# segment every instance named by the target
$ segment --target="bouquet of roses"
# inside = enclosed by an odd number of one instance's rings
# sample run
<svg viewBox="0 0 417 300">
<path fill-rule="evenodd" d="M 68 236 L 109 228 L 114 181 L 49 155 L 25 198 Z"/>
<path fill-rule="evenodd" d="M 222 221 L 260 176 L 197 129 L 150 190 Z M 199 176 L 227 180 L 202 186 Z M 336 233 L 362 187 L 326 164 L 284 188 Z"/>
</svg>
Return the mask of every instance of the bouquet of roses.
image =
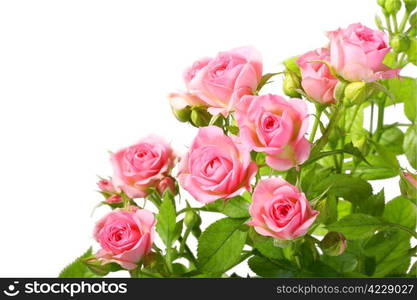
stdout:
<svg viewBox="0 0 417 300">
<path fill-rule="evenodd" d="M 187 153 L 180 156 L 161 137 L 149 136 L 130 146 L 110 154 L 114 173 L 111 178 L 99 180 L 98 187 L 110 212 L 97 222 L 93 236 L 100 246 L 96 252 L 90 249 L 61 272 L 60 277 L 96 277 L 120 270 L 128 270 L 132 277 L 222 277 L 238 276 L 227 271 L 242 263 L 247 263 L 252 271 L 262 277 L 357 277 L 416 276 L 416 264 L 411 266 L 417 250 L 411 243 L 416 237 L 416 220 L 417 176 L 412 168 L 417 169 L 417 79 L 398 75 L 408 63 L 417 64 L 417 27 L 416 0 L 379 0 L 385 21 L 376 17 L 377 31 L 358 23 L 327 33 L 329 45 L 285 60 L 282 72 L 263 74 L 261 55 L 252 47 L 243 47 L 198 60 L 184 72 L 185 92 L 169 94 L 169 101 L 176 119 L 200 128 Z M 385 200 L 384 189 L 374 191 L 369 181 L 397 177 L 399 182 L 398 197 Z M 408 123 L 385 124 L 383 115 L 387 106 L 403 104 Z M 286 96 L 262 93 L 263 87 L 280 74 L 284 75 L 283 90 Z M 223 214 L 223 218 L 202 229 L 201 212 Z M 188 246 L 191 235 L 198 240 L 198 249 Z M 409 162 L 401 166 L 397 157 L 404 154 Z M 369 125 L 364 122 L 364 112 L 370 115 Z M 314 112 L 308 111 L 307 102 L 313 103 Z M 157 245 L 154 240 L 158 233 L 161 242 Z M 396 21 L 400 11 L 402 15 L 401 22 Z"/>
</svg>

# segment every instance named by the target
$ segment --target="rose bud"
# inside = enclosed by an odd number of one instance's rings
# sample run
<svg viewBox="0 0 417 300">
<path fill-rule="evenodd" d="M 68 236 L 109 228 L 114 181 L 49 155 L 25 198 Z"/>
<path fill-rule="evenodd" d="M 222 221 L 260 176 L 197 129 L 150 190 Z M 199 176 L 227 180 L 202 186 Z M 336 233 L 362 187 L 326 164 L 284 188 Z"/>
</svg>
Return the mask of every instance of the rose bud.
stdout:
<svg viewBox="0 0 417 300">
<path fill-rule="evenodd" d="M 166 177 L 175 164 L 176 157 L 171 147 L 165 141 L 158 137 L 153 136 L 149 136 L 136 144 L 118 151 L 111 156 L 114 171 L 113 182 L 115 187 L 125 192 L 128 197 L 133 198 L 145 197 L 148 193 L 149 188 L 153 188 L 162 178 Z"/>
<path fill-rule="evenodd" d="M 221 198 L 228 199 L 238 195 L 244 190 L 251 190 L 250 182 L 256 173 L 257 169 L 257 164 L 251 161 L 250 152 L 247 146 L 234 141 L 232 138 L 224 134 L 222 129 L 216 126 L 203 127 L 199 129 L 198 133 L 185 157 L 181 159 L 178 178 L 181 186 L 186 190 L 198 201 L 202 203 L 207 203 L 212 202 Z"/>
<path fill-rule="evenodd" d="M 402 52 L 406 52 L 409 48 L 410 44 L 410 39 L 404 34 L 397 34 L 391 39 L 390 44 L 394 51 L 398 53 Z"/>
<path fill-rule="evenodd" d="M 405 4 L 406 10 L 409 12 L 413 11 L 417 6 L 417 0 L 403 0 Z"/>
<path fill-rule="evenodd" d="M 255 188 L 252 198 L 253 199 L 249 209 L 251 219 L 247 224 L 252 225 L 258 234 L 265 236 L 269 236 L 279 240 L 287 241 L 292 240 L 307 233 L 308 230 L 315 220 L 319 212 L 312 209 L 304 194 L 300 192 L 297 188 L 284 180 L 279 178 L 272 178 L 270 179 L 261 180 Z"/>
<path fill-rule="evenodd" d="M 297 91 L 297 89 L 301 89 L 300 80 L 294 73 L 290 72 L 286 71 L 288 72 L 285 72 L 285 77 L 283 83 L 283 91 L 287 96 L 295 98 L 299 98 L 301 96 Z"/>
<path fill-rule="evenodd" d="M 396 77 L 401 69 L 392 69 L 382 63 L 386 55 L 391 49 L 388 44 L 388 37 L 381 31 L 377 30 L 373 30 L 359 23 L 356 24 L 352 24 L 345 29 L 340 29 L 328 33 L 330 40 L 330 63 L 336 72 L 345 79 L 349 81 L 362 81 L 369 82 Z"/>
<path fill-rule="evenodd" d="M 240 129 L 239 136 L 241 142 L 247 144 L 253 151 L 266 153 L 266 164 L 277 170 L 287 170 L 304 162 L 309 156 L 311 145 L 304 136 L 308 128 L 308 115 L 306 102 L 295 98 L 287 100 L 285 98 L 275 95 L 268 94 L 260 96 L 244 96 L 237 107 L 235 116 Z"/>
<path fill-rule="evenodd" d="M 106 199 L 106 202 L 109 203 L 120 203 L 122 202 L 122 198 L 121 196 L 117 194 L 114 194 L 112 195 Z"/>
<path fill-rule="evenodd" d="M 191 123 L 196 127 L 203 127 L 207 126 L 210 122 L 212 116 L 211 114 L 207 112 L 207 110 L 201 107 L 193 107 L 192 112 L 191 110 L 191 115 L 190 120 L 191 118 Z"/>
<path fill-rule="evenodd" d="M 400 188 L 402 195 L 411 199 L 413 199 L 417 198 L 417 174 L 413 174 L 408 172 L 404 172 L 401 174 L 400 183 Z"/>
<path fill-rule="evenodd" d="M 194 95 L 190 93 L 170 93 L 168 97 L 172 110 L 176 118 L 181 122 L 187 122 L 190 120 L 191 110 L 192 106 L 207 105 L 203 101 Z"/>
<path fill-rule="evenodd" d="M 352 82 L 347 85 L 344 91 L 345 100 L 347 103 L 345 104 L 360 104 L 367 99 L 367 93 L 368 95 L 367 88 L 367 84 L 364 82 Z"/>
<path fill-rule="evenodd" d="M 163 196 L 166 191 L 168 191 L 172 193 L 174 195 L 178 194 L 177 193 L 175 181 L 172 177 L 168 176 L 159 181 L 159 182 L 156 187 L 157 190 L 160 195 Z"/>
<path fill-rule="evenodd" d="M 144 209 L 133 208 L 126 210 L 118 209 L 114 210 L 97 222 L 94 232 L 94 238 L 101 244 L 101 249 L 96 253 L 96 257 L 104 264 L 114 262 L 126 269 L 131 270 L 136 268 L 143 257 L 151 251 L 155 233 L 154 231 L 155 219 L 152 213 Z"/>
<path fill-rule="evenodd" d="M 115 193 L 116 191 L 111 180 L 104 179 L 100 179 L 98 183 L 97 184 L 100 190 L 101 191 L 107 193 Z"/>
<path fill-rule="evenodd" d="M 184 218 L 184 224 L 189 228 L 193 228 L 196 226 L 200 226 L 202 221 L 200 216 L 193 210 L 188 210 Z"/>
<path fill-rule="evenodd" d="M 344 236 L 340 233 L 334 232 L 330 232 L 326 234 L 326 235 L 320 243 L 319 245 L 320 247 L 326 255 L 332 256 L 336 256 L 340 255 L 345 251 L 346 247 L 346 240 Z"/>
<path fill-rule="evenodd" d="M 401 2 L 400 0 L 386 0 L 384 6 L 388 14 L 396 14 L 401 8 L 402 3 Z"/>
<path fill-rule="evenodd" d="M 317 60 L 324 61 L 329 61 L 330 57 L 329 50 L 325 48 L 321 48 L 313 51 L 308 52 L 300 57 L 296 62 L 300 66 L 302 80 L 301 81 L 301 85 L 308 96 L 312 99 L 321 104 L 328 104 L 336 102 L 333 96 L 335 87 L 338 81 L 331 73 L 327 65 L 321 62 L 316 62 Z"/>
</svg>

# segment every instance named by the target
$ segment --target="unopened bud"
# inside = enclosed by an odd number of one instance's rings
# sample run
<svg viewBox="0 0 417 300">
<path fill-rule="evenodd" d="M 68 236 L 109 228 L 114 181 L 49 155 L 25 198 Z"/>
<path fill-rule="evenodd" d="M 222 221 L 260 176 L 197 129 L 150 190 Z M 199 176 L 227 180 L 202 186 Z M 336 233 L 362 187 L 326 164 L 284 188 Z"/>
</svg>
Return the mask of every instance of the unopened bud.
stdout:
<svg viewBox="0 0 417 300">
<path fill-rule="evenodd" d="M 332 256 L 336 256 L 340 255 L 345 251 L 346 247 L 346 240 L 344 236 L 340 233 L 334 232 L 330 232 L 326 234 L 326 235 L 320 243 L 319 245 L 320 247 L 326 255 Z"/>
<path fill-rule="evenodd" d="M 400 0 L 386 0 L 385 2 L 385 6 L 384 6 L 388 14 L 395 14 L 401 9 L 401 5 L 402 5 Z"/>
<path fill-rule="evenodd" d="M 349 104 L 360 104 L 364 101 L 366 100 L 367 94 L 367 87 L 365 82 L 352 82 L 347 85 L 344 91 L 345 101 Z"/>
<path fill-rule="evenodd" d="M 191 123 L 196 127 L 204 127 L 208 125 L 210 121 L 212 116 L 211 114 L 207 112 L 207 110 L 201 107 L 193 107 L 191 111 Z"/>
<path fill-rule="evenodd" d="M 377 0 L 378 5 L 380 5 L 383 9 L 385 6 L 385 4 L 386 0 Z"/>
<path fill-rule="evenodd" d="M 112 195 L 106 199 L 106 202 L 109 203 L 120 203 L 122 202 L 122 198 L 121 196 L 117 194 L 114 194 Z"/>
<path fill-rule="evenodd" d="M 334 99 L 336 99 L 336 101 L 343 101 L 344 96 L 345 92 L 345 89 L 347 85 L 347 82 L 343 81 L 339 81 L 336 85 L 334 91 Z"/>
<path fill-rule="evenodd" d="M 188 210 L 184 218 L 184 223 L 188 228 L 192 228 L 199 227 L 201 224 L 201 217 L 193 210 Z"/>
<path fill-rule="evenodd" d="M 283 90 L 286 95 L 293 98 L 298 98 L 301 96 L 300 95 L 297 91 L 297 89 L 301 89 L 300 79 L 293 72 L 289 71 L 285 72 L 285 77 L 283 83 Z"/>
<path fill-rule="evenodd" d="M 407 51 L 410 45 L 410 41 L 408 37 L 406 35 L 402 34 L 397 34 L 399 35 L 394 36 L 390 42 L 390 44 L 394 51 L 398 53 Z"/>
<path fill-rule="evenodd" d="M 113 184 L 111 180 L 105 179 L 101 179 L 97 184 L 100 190 L 101 191 L 107 193 L 115 193 L 116 191 Z"/>
<path fill-rule="evenodd" d="M 405 4 L 406 10 L 409 12 L 413 11 L 417 6 L 417 0 L 403 0 Z"/>
<path fill-rule="evenodd" d="M 301 72 L 299 66 L 296 62 L 299 58 L 298 56 L 294 56 L 294 57 L 289 58 L 284 61 L 283 64 L 285 65 L 286 69 L 292 72 L 298 76 L 301 77 Z"/>
<path fill-rule="evenodd" d="M 400 186 L 401 194 L 406 197 L 412 199 L 416 199 L 417 197 L 417 174 L 412 174 L 408 172 L 404 172 L 401 174 L 400 181 Z"/>
<path fill-rule="evenodd" d="M 175 182 L 175 181 L 171 176 L 170 178 L 169 176 L 164 178 L 160 181 L 159 181 L 156 187 L 156 188 L 158 192 L 161 196 L 167 191 L 169 191 L 174 195 L 178 194 L 177 193 Z"/>
<path fill-rule="evenodd" d="M 196 96 L 190 93 L 172 93 L 168 95 L 168 99 L 174 115 L 180 122 L 188 122 L 190 119 L 191 111 L 191 107 L 205 104 L 204 102 Z"/>
</svg>

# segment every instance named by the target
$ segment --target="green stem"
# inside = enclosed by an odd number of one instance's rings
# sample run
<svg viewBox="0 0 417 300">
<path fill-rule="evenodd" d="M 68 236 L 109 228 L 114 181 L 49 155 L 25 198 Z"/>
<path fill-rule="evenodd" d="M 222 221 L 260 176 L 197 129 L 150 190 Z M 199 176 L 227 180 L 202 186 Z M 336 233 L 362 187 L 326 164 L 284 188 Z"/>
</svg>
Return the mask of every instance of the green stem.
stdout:
<svg viewBox="0 0 417 300">
<path fill-rule="evenodd" d="M 167 268 L 169 272 L 170 273 L 172 274 L 173 273 L 172 260 L 172 251 L 171 253 L 172 248 L 171 247 L 167 247 L 166 250 L 165 261 Z"/>
<path fill-rule="evenodd" d="M 184 243 L 184 250 L 186 254 L 187 254 L 189 259 L 192 264 L 196 266 L 197 265 L 197 261 L 195 257 L 194 256 L 194 255 L 186 243 Z M 181 243 L 183 239 L 182 237 L 178 237 L 180 238 L 178 239 L 180 242 Z"/>
<path fill-rule="evenodd" d="M 328 125 L 322 136 L 318 141 L 316 145 L 314 150 L 317 153 L 325 146 L 328 140 L 330 134 L 334 127 L 338 122 L 339 118 L 341 114 L 340 113 L 343 104 L 339 101 L 331 117 Z"/>
<path fill-rule="evenodd" d="M 180 241 L 180 246 L 179 253 L 182 254 L 184 252 L 186 241 L 187 240 L 192 228 L 191 227 L 187 227 L 186 232 L 185 230 L 184 236 L 181 242 Z"/>
<path fill-rule="evenodd" d="M 353 126 L 353 125 L 358 113 L 361 106 L 361 104 L 357 104 L 359 105 L 356 105 L 353 116 L 352 120 L 347 129 L 347 131 L 349 134 L 351 130 Z"/>
<path fill-rule="evenodd" d="M 399 27 L 399 31 L 401 34 L 404 30 L 407 23 L 408 19 L 410 15 L 410 13 L 407 9 L 406 12 L 405 12 Z"/>
<path fill-rule="evenodd" d="M 389 15 L 385 15 L 385 19 L 387 26 L 388 31 L 391 36 L 393 32 L 392 31 L 391 23 L 389 17 Z"/>
<path fill-rule="evenodd" d="M 373 134 L 373 130 L 374 114 L 374 103 L 372 100 L 371 107 L 370 123 L 369 129 L 370 131 L 370 136 L 371 138 Z"/>
<path fill-rule="evenodd" d="M 392 17 L 393 21 L 394 33 L 398 33 L 399 32 L 397 18 L 395 14 L 393 14 Z"/>
<path fill-rule="evenodd" d="M 382 134 L 382 131 L 384 123 L 384 117 L 385 103 L 386 99 L 385 98 L 378 102 L 378 115 L 377 126 L 376 135 L 375 133 L 376 142 L 378 142 Z"/>
<path fill-rule="evenodd" d="M 313 142 L 318 128 L 318 126 L 320 122 L 320 118 L 323 111 L 323 108 L 319 106 L 316 106 L 316 111 L 315 122 L 314 120 L 312 131 L 310 135 L 309 141 L 312 142 Z"/>
</svg>

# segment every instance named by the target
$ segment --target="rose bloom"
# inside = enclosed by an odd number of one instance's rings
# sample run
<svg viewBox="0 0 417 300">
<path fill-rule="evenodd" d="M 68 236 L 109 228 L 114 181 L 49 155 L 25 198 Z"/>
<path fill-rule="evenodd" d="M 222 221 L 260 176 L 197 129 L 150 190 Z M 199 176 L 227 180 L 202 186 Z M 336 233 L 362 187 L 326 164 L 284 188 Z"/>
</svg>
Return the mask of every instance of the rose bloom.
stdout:
<svg viewBox="0 0 417 300">
<path fill-rule="evenodd" d="M 330 57 L 329 50 L 325 48 L 321 48 L 313 51 L 308 52 L 301 56 L 296 62 L 299 65 L 302 77 L 301 84 L 307 95 L 312 99 L 322 104 L 327 104 L 335 102 L 333 95 L 334 89 L 338 81 L 330 72 L 326 64 L 318 62 L 309 62 L 315 60 L 329 61 Z"/>
<path fill-rule="evenodd" d="M 252 200 L 249 210 L 252 219 L 247 223 L 255 228 L 256 232 L 264 236 L 269 236 L 279 240 L 292 240 L 300 236 L 304 235 L 315 220 L 319 212 L 311 209 L 310 205 L 304 194 L 300 192 L 297 188 L 284 180 L 279 178 L 260 180 L 253 193 Z"/>
<path fill-rule="evenodd" d="M 262 64 L 260 55 L 254 48 L 248 47 L 243 47 L 224 52 L 220 52 L 215 58 L 202 60 L 196 63 L 185 72 L 184 79 L 190 93 L 195 95 L 207 104 L 209 112 L 214 115 L 221 113 L 226 116 L 235 106 L 243 95 L 252 94 L 260 81 L 262 76 Z"/>
<path fill-rule="evenodd" d="M 248 144 L 252 150 L 259 152 L 263 152 L 267 154 L 266 163 L 271 167 L 277 170 L 287 170 L 294 166 L 302 163 L 308 158 L 310 151 L 310 144 L 304 136 L 308 127 L 308 116 L 306 103 L 300 99 L 291 99 L 287 100 L 280 96 L 268 94 L 260 96 L 244 96 L 236 109 L 236 119 L 240 129 L 240 138 L 242 142 Z"/>
<path fill-rule="evenodd" d="M 346 29 L 340 29 L 328 33 L 330 40 L 330 62 L 338 74 L 347 80 L 352 81 L 360 81 L 371 82 L 377 80 L 390 78 L 398 76 L 400 69 L 392 69 L 382 63 L 386 55 L 391 49 L 389 46 L 387 36 L 381 31 L 371 29 L 359 23 L 349 25 Z"/>
<path fill-rule="evenodd" d="M 234 142 L 231 137 L 224 135 L 223 131 L 218 127 L 214 126 L 200 128 L 198 134 L 194 140 L 189 151 L 181 161 L 179 174 L 178 178 L 181 186 L 191 194 L 198 201 L 204 203 L 212 202 L 221 198 L 227 199 L 236 196 L 244 189 L 250 190 L 250 182 L 257 170 L 257 165 L 251 161 L 250 152 L 246 146 Z"/>
<path fill-rule="evenodd" d="M 96 253 L 96 257 L 104 263 L 114 262 L 129 270 L 136 268 L 139 261 L 147 254 L 151 251 L 155 233 L 154 232 L 155 219 L 152 213 L 144 209 L 139 209 L 131 207 L 127 210 L 118 209 L 114 210 L 97 222 L 94 232 L 94 237 L 100 244 L 102 248 Z"/>
<path fill-rule="evenodd" d="M 122 190 L 131 198 L 138 198 L 146 196 L 150 187 L 155 187 L 156 183 L 167 175 L 174 165 L 176 158 L 172 149 L 167 143 L 158 137 L 152 136 L 143 139 L 138 143 L 129 147 L 120 150 L 111 156 L 114 171 L 113 182 L 115 187 Z"/>
</svg>

